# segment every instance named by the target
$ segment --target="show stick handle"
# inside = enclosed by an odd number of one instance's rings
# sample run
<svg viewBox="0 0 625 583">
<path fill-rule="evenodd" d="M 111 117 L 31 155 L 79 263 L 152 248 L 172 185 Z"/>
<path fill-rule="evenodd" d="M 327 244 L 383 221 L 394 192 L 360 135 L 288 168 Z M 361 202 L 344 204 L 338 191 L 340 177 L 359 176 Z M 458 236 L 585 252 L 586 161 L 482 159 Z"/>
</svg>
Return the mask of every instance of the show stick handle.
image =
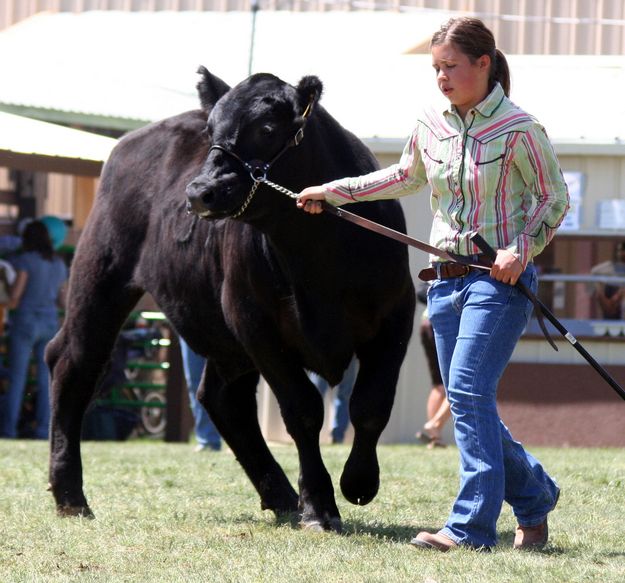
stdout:
<svg viewBox="0 0 625 583">
<path fill-rule="evenodd" d="M 558 351 L 557 346 L 551 337 L 545 325 L 543 316 L 547 317 L 565 336 L 568 332 L 550 313 L 531 290 L 519 279 L 514 285 L 532 302 L 538 323 L 547 341 L 555 351 Z M 496 258 L 497 252 L 477 233 L 471 237 L 472 242 L 493 262 Z"/>
<path fill-rule="evenodd" d="M 607 371 L 600 365 L 562 324 L 527 287 L 518 281 L 516 285 L 533 303 L 536 311 L 539 323 L 546 338 L 556 351 L 557 348 L 547 331 L 542 320 L 543 314 L 582 356 L 618 394 L 625 401 L 625 391 Z M 485 255 L 494 261 L 497 252 L 477 233 L 470 238 Z"/>
<path fill-rule="evenodd" d="M 471 240 L 490 260 L 494 262 L 498 253 L 483 239 L 479 233 L 475 233 L 475 234 L 471 236 Z M 519 280 L 516 284 L 521 290 L 536 306 L 537 300 L 532 292 L 530 292 L 524 284 Z M 553 347 L 557 350 L 557 348 Z"/>
<path fill-rule="evenodd" d="M 496 258 L 497 253 L 482 237 L 478 232 L 471 236 L 471 241 L 493 262 Z"/>
<path fill-rule="evenodd" d="M 494 262 L 498 253 L 483 239 L 479 233 L 475 233 L 471 238 L 471 240 L 490 260 Z M 516 285 L 534 304 L 536 306 L 538 300 L 532 292 L 519 280 Z"/>
</svg>

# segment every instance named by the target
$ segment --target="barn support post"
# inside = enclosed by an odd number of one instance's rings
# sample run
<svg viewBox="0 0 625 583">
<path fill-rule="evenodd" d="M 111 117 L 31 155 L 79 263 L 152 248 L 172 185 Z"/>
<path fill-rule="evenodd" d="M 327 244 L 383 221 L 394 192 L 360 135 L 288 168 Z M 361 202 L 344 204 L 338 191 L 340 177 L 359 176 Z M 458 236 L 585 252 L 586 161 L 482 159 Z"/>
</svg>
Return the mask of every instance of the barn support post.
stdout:
<svg viewBox="0 0 625 583">
<path fill-rule="evenodd" d="M 169 366 L 166 387 L 166 419 L 165 442 L 188 442 L 193 423 L 183 370 L 182 358 L 177 334 L 172 332 L 170 336 L 170 345 L 168 349 L 168 356 Z"/>
</svg>

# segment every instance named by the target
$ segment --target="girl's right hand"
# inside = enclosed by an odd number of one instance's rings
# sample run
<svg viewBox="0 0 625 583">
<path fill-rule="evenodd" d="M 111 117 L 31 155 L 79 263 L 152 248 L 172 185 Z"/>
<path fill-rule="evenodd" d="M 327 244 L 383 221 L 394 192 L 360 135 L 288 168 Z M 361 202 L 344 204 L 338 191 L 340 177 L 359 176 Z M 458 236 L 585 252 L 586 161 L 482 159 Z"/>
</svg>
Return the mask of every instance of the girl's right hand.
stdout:
<svg viewBox="0 0 625 583">
<path fill-rule="evenodd" d="M 321 186 L 312 186 L 314 187 L 309 187 L 303 190 L 299 195 L 296 203 L 297 207 L 311 214 L 318 214 L 324 211 L 320 201 L 325 201 L 326 195 L 326 189 Z"/>
</svg>

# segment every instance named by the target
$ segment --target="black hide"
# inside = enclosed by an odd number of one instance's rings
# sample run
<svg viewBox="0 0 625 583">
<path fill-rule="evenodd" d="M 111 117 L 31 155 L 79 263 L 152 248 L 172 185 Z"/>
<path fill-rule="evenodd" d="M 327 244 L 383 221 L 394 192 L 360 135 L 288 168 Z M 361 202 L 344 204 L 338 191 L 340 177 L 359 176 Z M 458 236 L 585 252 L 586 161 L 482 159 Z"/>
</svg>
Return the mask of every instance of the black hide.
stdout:
<svg viewBox="0 0 625 583">
<path fill-rule="evenodd" d="M 208 363 L 198 396 L 259 493 L 262 507 L 278 513 L 298 512 L 303 526 L 340 531 L 341 524 L 331 481 L 321 459 L 318 439 L 323 419 L 322 401 L 303 369 L 316 370 L 331 383 L 338 383 L 354 352 L 360 360 L 360 371 L 351 397 L 350 412 L 356 437 L 341 478 L 341 489 L 350 502 L 366 505 L 377 493 L 380 478 L 375 445 L 390 416 L 397 380 L 413 326 L 414 296 L 405 247 L 327 214 L 312 216 L 297 209 L 294 200 L 262 184 L 239 219 L 230 216 L 242 207 L 254 183 L 242 162 L 275 160 L 267 177 L 295 191 L 343 176 L 366 173 L 377 167 L 369 150 L 318 105 L 322 85 L 316 77 L 305 77 L 296 88 L 269 74 L 254 75 L 229 91 L 225 83 L 201 68 L 200 96 L 203 109 L 182 114 L 131 133 L 120 141 L 106 164 L 92 214 L 80 239 L 72 269 L 66 320 L 46 353 L 52 376 L 52 411 L 50 483 L 60 514 L 91 514 L 83 493 L 79 438 L 83 415 L 123 322 L 144 292 L 150 292 L 173 326 Z M 299 450 L 301 465 L 297 494 L 265 444 L 257 420 L 256 389 L 261 374 L 278 398 L 285 423 Z M 406 229 L 398 201 L 351 204 L 350 210 L 396 229 Z M 291 142 L 302 127 L 305 135 L 299 146 Z M 225 148 L 209 150 L 211 143 Z"/>
</svg>

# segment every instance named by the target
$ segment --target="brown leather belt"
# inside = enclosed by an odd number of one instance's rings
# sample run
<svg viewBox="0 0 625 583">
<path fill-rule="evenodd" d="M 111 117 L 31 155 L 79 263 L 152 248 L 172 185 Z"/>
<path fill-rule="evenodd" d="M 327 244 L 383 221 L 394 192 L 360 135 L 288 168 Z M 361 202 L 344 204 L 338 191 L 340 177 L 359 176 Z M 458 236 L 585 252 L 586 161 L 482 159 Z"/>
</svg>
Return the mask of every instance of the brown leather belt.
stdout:
<svg viewBox="0 0 625 583">
<path fill-rule="evenodd" d="M 421 270 L 417 276 L 423 281 L 430 281 L 438 279 L 446 279 L 450 278 L 463 277 L 476 270 L 476 268 L 464 264 L 452 262 L 436 262 L 431 267 Z"/>
</svg>

